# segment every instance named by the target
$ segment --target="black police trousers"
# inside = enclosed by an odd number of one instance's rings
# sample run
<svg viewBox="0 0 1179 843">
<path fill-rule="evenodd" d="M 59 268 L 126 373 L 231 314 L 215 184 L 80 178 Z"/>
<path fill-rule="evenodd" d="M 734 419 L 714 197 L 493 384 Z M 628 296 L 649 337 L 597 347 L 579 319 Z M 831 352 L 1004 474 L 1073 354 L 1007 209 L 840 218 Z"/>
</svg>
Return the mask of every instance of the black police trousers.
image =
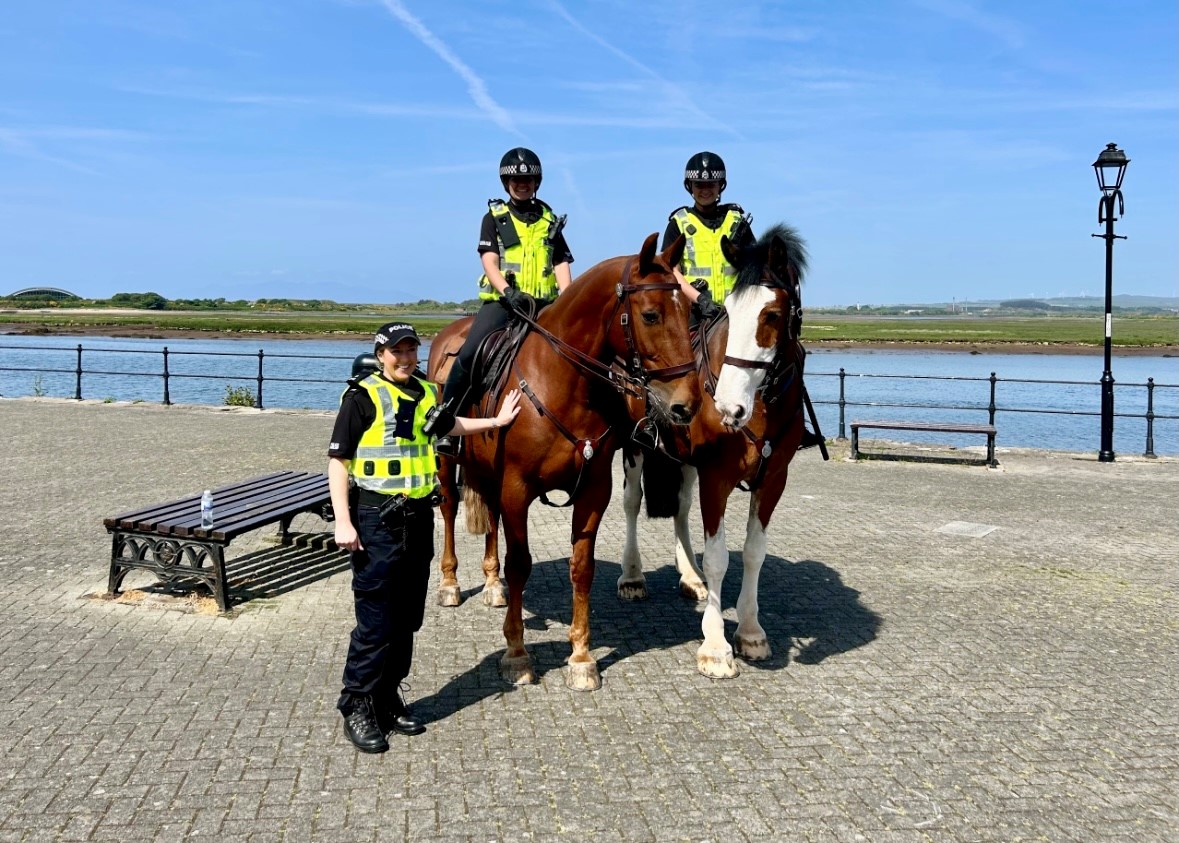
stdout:
<svg viewBox="0 0 1179 843">
<path fill-rule="evenodd" d="M 399 684 L 410 673 L 413 651 L 413 637 L 423 624 L 431 561 L 434 554 L 433 508 L 424 501 L 406 507 L 382 521 L 377 507 L 361 505 L 354 508 L 355 521 L 363 549 L 351 554 L 356 625 L 352 633 L 343 675 L 343 687 L 337 707 L 345 714 L 351 713 L 353 700 L 358 697 L 370 697 L 379 706 L 395 697 Z"/>
</svg>

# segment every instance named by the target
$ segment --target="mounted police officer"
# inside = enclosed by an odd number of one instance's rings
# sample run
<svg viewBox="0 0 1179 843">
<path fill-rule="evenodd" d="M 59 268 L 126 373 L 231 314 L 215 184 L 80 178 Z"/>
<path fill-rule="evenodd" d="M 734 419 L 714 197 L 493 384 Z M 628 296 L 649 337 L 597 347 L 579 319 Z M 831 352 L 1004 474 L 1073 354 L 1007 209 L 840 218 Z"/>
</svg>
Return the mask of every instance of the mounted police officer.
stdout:
<svg viewBox="0 0 1179 843">
<path fill-rule="evenodd" d="M 439 410 L 437 387 L 417 374 L 420 339 L 409 323 L 389 323 L 375 333 L 374 352 L 379 371 L 372 370 L 358 357 L 333 428 L 328 471 L 337 546 L 351 552 L 356 625 L 351 636 L 338 707 L 343 715 L 345 736 L 362 752 L 382 752 L 388 749 L 386 733 L 420 734 L 426 727 L 410 712 L 400 694 L 400 684 L 410 673 L 414 634 L 421 628 L 434 545 L 433 507 L 438 501 L 433 435 L 442 431 L 461 436 L 509 425 L 518 412 L 519 391 L 508 393 L 497 416 L 489 419 L 458 418 Z"/>
<path fill-rule="evenodd" d="M 727 174 L 724 161 L 715 152 L 703 151 L 692 156 L 685 166 L 683 185 L 693 199 L 693 205 L 678 207 L 670 216 L 663 240 L 664 249 L 682 233 L 686 239 L 685 249 L 678 269 L 692 291 L 686 294 L 696 302 L 696 310 L 703 318 L 712 318 L 734 285 L 737 271 L 723 255 L 720 244 L 721 236 L 727 236 L 739 249 L 753 244 L 755 239 L 750 226 L 751 217 L 736 203 L 722 204 L 719 200 L 727 185 Z"/>
<path fill-rule="evenodd" d="M 491 199 L 488 203 L 489 209 L 483 218 L 478 249 L 484 272 L 479 281 L 479 298 L 484 302 L 475 317 L 469 333 L 453 364 L 443 391 L 443 405 L 455 412 L 466 405 L 475 355 L 486 336 L 506 326 L 514 310 L 533 315 L 570 285 L 572 257 L 562 231 L 566 217 L 555 215 L 550 206 L 536 197 L 543 175 L 540 159 L 530 149 L 518 147 L 508 151 L 501 159 L 498 173 L 509 200 Z M 437 444 L 442 453 L 453 453 L 453 443 L 445 437 Z"/>
<path fill-rule="evenodd" d="M 702 151 L 691 156 L 685 166 L 683 185 L 693 198 L 693 206 L 681 206 L 671 213 L 663 239 L 664 249 L 681 234 L 685 237 L 686 245 L 678 270 L 680 282 L 687 296 L 693 300 L 693 321 L 707 321 L 716 317 L 737 279 L 737 270 L 729 262 L 721 250 L 721 238 L 726 235 L 738 249 L 753 245 L 756 239 L 751 229 L 751 217 L 736 203 L 721 204 L 720 198 L 727 185 L 727 170 L 722 157 L 710 151 Z M 804 425 L 801 449 L 819 444 L 819 437 Z"/>
</svg>

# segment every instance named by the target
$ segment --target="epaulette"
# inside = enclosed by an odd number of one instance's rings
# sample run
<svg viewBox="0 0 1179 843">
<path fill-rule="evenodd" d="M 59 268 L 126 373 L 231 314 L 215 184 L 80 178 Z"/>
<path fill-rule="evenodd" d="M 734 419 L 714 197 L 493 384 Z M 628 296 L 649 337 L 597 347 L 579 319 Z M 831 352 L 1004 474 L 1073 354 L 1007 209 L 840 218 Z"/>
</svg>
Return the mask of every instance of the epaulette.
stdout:
<svg viewBox="0 0 1179 843">
<path fill-rule="evenodd" d="M 682 205 L 672 211 L 669 215 L 668 220 L 673 221 L 678 213 L 682 211 L 689 211 L 689 212 L 693 209 L 686 205 Z"/>
</svg>

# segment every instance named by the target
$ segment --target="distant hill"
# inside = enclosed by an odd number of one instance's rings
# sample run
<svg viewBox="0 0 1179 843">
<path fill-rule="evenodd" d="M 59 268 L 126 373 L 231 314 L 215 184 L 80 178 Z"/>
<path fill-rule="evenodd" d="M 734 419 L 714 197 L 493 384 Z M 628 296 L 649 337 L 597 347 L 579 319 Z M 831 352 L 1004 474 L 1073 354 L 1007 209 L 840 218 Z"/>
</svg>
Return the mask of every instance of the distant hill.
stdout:
<svg viewBox="0 0 1179 843">
<path fill-rule="evenodd" d="M 1053 297 L 959 300 L 951 302 L 933 302 L 878 305 L 859 305 L 862 310 L 884 310 L 906 312 L 923 312 L 927 314 L 941 312 L 978 312 L 984 310 L 1002 310 L 1008 312 L 1023 310 L 1035 310 L 1057 312 L 1073 310 L 1087 312 L 1104 311 L 1104 296 L 1078 296 L 1074 297 Z M 1179 297 L 1150 296 L 1127 294 L 1114 295 L 1112 302 L 1114 308 L 1118 310 L 1151 311 L 1179 311 Z M 836 310 L 857 309 L 853 308 L 825 308 Z"/>
</svg>

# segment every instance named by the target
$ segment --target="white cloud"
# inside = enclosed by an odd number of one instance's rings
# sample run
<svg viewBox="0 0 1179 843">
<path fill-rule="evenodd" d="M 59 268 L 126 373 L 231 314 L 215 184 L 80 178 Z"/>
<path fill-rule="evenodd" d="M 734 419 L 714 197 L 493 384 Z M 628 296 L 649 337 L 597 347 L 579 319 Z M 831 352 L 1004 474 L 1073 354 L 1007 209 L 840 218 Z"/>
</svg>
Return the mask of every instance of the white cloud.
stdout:
<svg viewBox="0 0 1179 843">
<path fill-rule="evenodd" d="M 483 80 L 444 43 L 431 32 L 418 18 L 413 15 L 397 0 L 382 0 L 382 4 L 416 38 L 424 45 L 433 51 L 466 82 L 469 94 L 479 109 L 501 128 L 510 133 L 519 135 L 510 114 L 492 98 Z"/>
<path fill-rule="evenodd" d="M 577 20 L 556 0 L 551 0 L 550 5 L 558 15 L 577 31 L 611 53 L 658 83 L 666 97 L 677 107 L 695 116 L 696 120 L 690 121 L 698 128 L 708 127 L 739 137 L 739 133 L 728 124 L 714 118 L 698 106 L 692 96 L 679 86 L 664 78 L 653 69 L 616 47 L 585 27 Z"/>
</svg>

